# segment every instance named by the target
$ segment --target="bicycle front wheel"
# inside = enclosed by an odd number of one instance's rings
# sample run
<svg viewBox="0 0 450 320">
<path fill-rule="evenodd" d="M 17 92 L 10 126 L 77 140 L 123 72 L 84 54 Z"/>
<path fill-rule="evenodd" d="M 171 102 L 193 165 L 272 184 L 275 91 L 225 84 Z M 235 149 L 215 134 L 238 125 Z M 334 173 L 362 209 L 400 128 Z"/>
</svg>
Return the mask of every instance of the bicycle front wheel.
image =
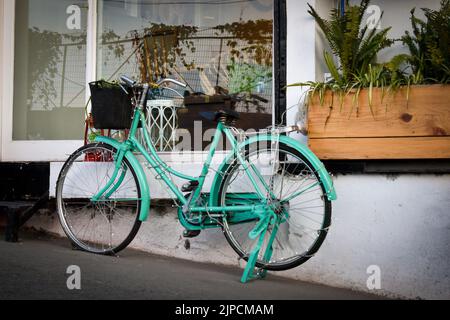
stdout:
<svg viewBox="0 0 450 320">
<path fill-rule="evenodd" d="M 256 263 L 257 267 L 269 270 L 280 271 L 293 268 L 303 263 L 315 254 L 325 239 L 331 220 L 331 203 L 327 198 L 323 183 L 311 163 L 297 150 L 280 142 L 276 150 L 270 145 L 261 149 L 249 147 L 245 155 L 245 161 L 249 166 L 250 170 L 245 170 L 243 165 L 237 159 L 226 168 L 220 189 L 219 202 L 221 206 L 254 205 L 265 205 L 276 214 L 275 223 L 269 225 Z M 226 239 L 239 256 L 247 261 L 251 252 L 260 237 L 252 240 L 249 236 L 250 232 L 257 226 L 259 219 L 246 213 L 224 213 L 222 225 Z M 264 190 L 264 195 L 258 195 L 249 175 L 257 182 L 259 189 Z"/>
<path fill-rule="evenodd" d="M 117 150 L 113 147 L 102 143 L 95 143 L 82 147 L 71 155 L 62 168 L 57 182 L 56 193 L 58 214 L 60 222 L 66 234 L 76 247 L 89 252 L 108 255 L 117 253 L 126 247 L 134 238 L 138 231 L 141 224 L 139 217 L 141 202 L 141 189 L 135 171 L 125 157 L 119 167 L 115 180 L 109 189 L 98 199 L 94 197 L 112 180 L 116 167 Z"/>
</svg>

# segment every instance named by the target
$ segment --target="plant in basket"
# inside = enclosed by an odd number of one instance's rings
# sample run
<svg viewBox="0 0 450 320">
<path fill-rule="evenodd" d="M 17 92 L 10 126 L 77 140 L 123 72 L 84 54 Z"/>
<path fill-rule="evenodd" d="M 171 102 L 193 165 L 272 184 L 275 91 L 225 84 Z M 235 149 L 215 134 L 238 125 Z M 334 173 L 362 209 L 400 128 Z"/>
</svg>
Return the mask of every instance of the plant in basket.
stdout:
<svg viewBox="0 0 450 320">
<path fill-rule="evenodd" d="M 86 117 L 85 132 L 85 144 L 94 142 L 96 137 L 100 135 L 114 136 L 126 136 L 131 125 L 132 117 L 133 105 L 132 101 L 133 97 L 131 91 L 126 92 L 126 88 L 124 88 L 116 82 L 110 82 L 102 80 L 89 83 L 91 94 L 91 113 Z M 102 154 L 97 152 L 96 154 L 92 154 L 88 153 L 85 160 L 99 162 L 112 161 L 109 155 L 106 157 Z"/>
</svg>

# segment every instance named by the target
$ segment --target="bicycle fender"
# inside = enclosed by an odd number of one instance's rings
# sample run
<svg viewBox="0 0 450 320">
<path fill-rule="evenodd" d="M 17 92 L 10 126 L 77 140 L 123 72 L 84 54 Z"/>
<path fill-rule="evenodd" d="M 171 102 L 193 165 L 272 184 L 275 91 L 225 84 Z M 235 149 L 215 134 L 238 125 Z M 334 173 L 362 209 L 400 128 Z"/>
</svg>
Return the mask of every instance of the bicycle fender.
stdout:
<svg viewBox="0 0 450 320">
<path fill-rule="evenodd" d="M 330 176 L 322 162 L 317 157 L 308 147 L 300 143 L 295 139 L 285 136 L 279 136 L 279 141 L 299 151 L 312 165 L 314 170 L 316 170 L 323 184 L 328 200 L 332 201 L 337 199 L 336 193 L 331 176 Z M 230 154 L 219 167 L 216 175 L 215 176 L 211 187 L 210 198 L 210 205 L 213 206 L 217 204 L 220 190 L 219 189 L 223 177 L 219 173 L 224 172 L 234 154 Z M 271 141 L 274 136 L 268 135 L 260 135 L 251 138 L 245 141 L 238 146 L 239 150 L 253 143 L 264 141 Z"/>
<path fill-rule="evenodd" d="M 138 180 L 141 188 L 141 199 L 142 199 L 139 218 L 140 221 L 146 221 L 148 217 L 149 213 L 150 205 L 150 196 L 149 187 L 146 176 L 141 164 L 134 154 L 130 151 L 127 151 L 125 155 L 126 159 L 128 160 L 135 171 Z M 102 136 L 97 136 L 95 141 L 110 145 L 119 150 L 123 144 L 112 138 Z"/>
</svg>

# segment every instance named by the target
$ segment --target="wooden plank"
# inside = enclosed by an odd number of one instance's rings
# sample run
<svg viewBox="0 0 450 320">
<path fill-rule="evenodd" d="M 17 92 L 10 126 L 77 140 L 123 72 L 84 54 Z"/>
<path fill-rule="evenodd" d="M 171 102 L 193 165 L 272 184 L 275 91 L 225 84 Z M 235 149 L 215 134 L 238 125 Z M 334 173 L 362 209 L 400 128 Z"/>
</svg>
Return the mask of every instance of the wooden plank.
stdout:
<svg viewBox="0 0 450 320">
<path fill-rule="evenodd" d="M 349 160 L 372 159 L 443 159 L 450 158 L 450 137 L 407 137 L 403 138 L 341 138 L 309 139 L 309 145 L 312 150 L 320 159 L 329 160 Z"/>
<path fill-rule="evenodd" d="M 335 95 L 333 99 L 330 93 L 326 94 L 324 106 L 319 104 L 318 97 L 314 98 L 308 112 L 309 134 L 310 138 L 373 137 L 402 137 L 413 136 L 417 137 L 430 136 L 450 136 L 450 86 L 434 85 L 426 86 L 412 86 L 409 93 L 410 97 L 407 101 L 407 89 L 403 88 L 394 94 L 386 94 L 381 104 L 382 91 L 376 87 L 373 91 L 372 114 L 368 101 L 368 90 L 362 90 L 359 97 L 357 106 L 353 104 L 354 93 L 344 97 L 342 109 L 340 105 L 339 96 Z"/>
</svg>

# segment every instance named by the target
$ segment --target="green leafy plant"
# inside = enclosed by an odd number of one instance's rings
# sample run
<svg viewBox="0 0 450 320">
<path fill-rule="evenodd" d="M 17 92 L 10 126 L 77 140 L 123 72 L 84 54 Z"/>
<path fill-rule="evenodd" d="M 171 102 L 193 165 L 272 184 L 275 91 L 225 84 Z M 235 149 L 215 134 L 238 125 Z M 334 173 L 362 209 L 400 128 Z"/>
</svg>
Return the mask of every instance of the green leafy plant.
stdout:
<svg viewBox="0 0 450 320">
<path fill-rule="evenodd" d="M 227 66 L 228 84 L 228 89 L 231 94 L 238 93 L 242 93 L 250 95 L 260 86 L 268 85 L 272 80 L 273 75 L 271 66 L 268 66 L 245 62 L 238 63 L 231 59 L 231 63 Z M 258 105 L 256 108 L 258 112 L 262 112 L 264 108 Z M 248 103 L 244 106 L 249 110 L 250 106 Z"/>
<path fill-rule="evenodd" d="M 407 45 L 411 54 L 409 60 L 415 80 L 425 83 L 450 83 L 450 0 L 442 0 L 440 6 L 440 10 L 434 10 L 422 8 L 426 18 L 426 21 L 419 19 L 415 14 L 415 9 L 411 10 L 411 16 L 412 34 L 408 30 L 401 39 L 405 45 Z"/>
<path fill-rule="evenodd" d="M 272 69 L 266 66 L 255 64 L 245 63 L 247 62 L 239 63 L 233 62 L 227 66 L 227 68 L 229 79 L 229 83 L 228 85 L 230 93 L 252 93 L 258 86 L 261 82 L 265 83 L 272 80 Z"/>
<path fill-rule="evenodd" d="M 335 95 L 339 97 L 340 108 L 342 108 L 345 97 L 352 93 L 353 108 L 358 110 L 359 94 L 364 87 L 368 90 L 368 104 L 373 116 L 374 114 L 372 109 L 374 88 L 381 88 L 381 103 L 386 94 L 397 90 L 402 86 L 408 86 L 408 93 L 410 84 L 420 81 L 420 74 L 408 76 L 405 71 L 409 56 L 405 54 L 397 55 L 389 61 L 384 63 L 376 63 L 377 55 L 383 49 L 391 46 L 394 41 L 387 37 L 390 28 L 379 30 L 375 28 L 369 29 L 368 25 L 363 26 L 363 16 L 370 3 L 370 0 L 362 0 L 360 5 L 351 5 L 347 2 L 345 14 L 336 9 L 331 10 L 329 21 L 321 18 L 313 7 L 309 5 L 309 13 L 313 16 L 326 38 L 331 49 L 332 53 L 324 51 L 324 60 L 332 77 L 329 82 L 314 82 L 298 83 L 290 86 L 308 86 L 306 104 L 310 104 L 312 98 L 317 96 L 321 105 L 325 104 L 325 96 L 327 91 L 332 91 L 332 98 L 330 110 L 334 103 Z M 338 59 L 339 65 L 336 64 L 333 55 Z"/>
<path fill-rule="evenodd" d="M 346 9 L 343 14 L 337 9 L 333 9 L 328 20 L 321 17 L 312 6 L 308 4 L 309 8 L 308 13 L 313 16 L 316 22 L 327 40 L 332 52 L 339 59 L 339 68 L 335 63 L 330 53 L 326 51 L 324 53 L 325 62 L 336 83 L 343 86 L 355 80 L 356 75 L 368 72 L 369 66 L 374 64 L 378 53 L 383 49 L 392 45 L 393 40 L 386 38 L 390 28 L 386 28 L 379 31 L 376 28 L 370 29 L 368 25 L 363 26 L 363 17 L 369 5 L 370 0 L 362 0 L 360 5 L 350 5 L 348 0 L 347 0 Z"/>
</svg>

